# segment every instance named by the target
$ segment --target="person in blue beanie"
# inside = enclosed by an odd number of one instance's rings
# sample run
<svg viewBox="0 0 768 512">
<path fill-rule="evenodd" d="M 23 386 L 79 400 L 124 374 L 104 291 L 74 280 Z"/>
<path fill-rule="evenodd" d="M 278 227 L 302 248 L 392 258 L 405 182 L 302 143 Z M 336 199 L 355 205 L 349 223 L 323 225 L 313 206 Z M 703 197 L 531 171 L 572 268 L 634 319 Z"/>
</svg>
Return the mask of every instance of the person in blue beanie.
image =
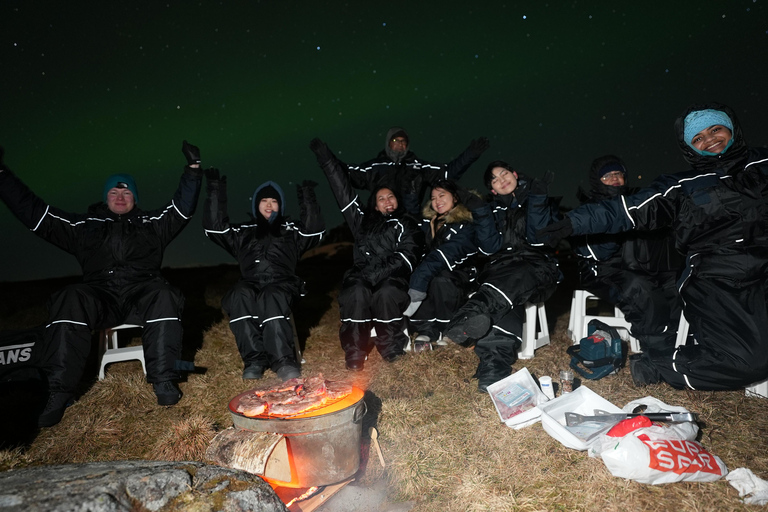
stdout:
<svg viewBox="0 0 768 512">
<path fill-rule="evenodd" d="M 103 202 L 92 205 L 85 214 L 68 213 L 45 203 L 2 163 L 2 150 L 0 150 L 0 197 L 19 220 L 37 235 L 74 256 L 83 270 L 83 282 L 68 286 L 51 297 L 42 360 L 48 383 L 48 399 L 38 419 L 38 427 L 50 427 L 60 422 L 68 405 L 72 402 L 92 345 L 91 332 L 126 323 L 143 326 L 142 341 L 148 382 L 152 384 L 159 405 L 175 405 L 183 395 L 175 381 L 180 377 L 175 366 L 181 355 L 182 341 L 181 317 L 185 296 L 161 276 L 160 271 L 164 250 L 188 223 L 196 208 L 202 180 L 199 148 L 184 141 L 181 149 L 188 162 L 172 200 L 160 209 L 143 210 L 138 207 L 139 193 L 134 177 L 126 174 L 115 174 L 106 179 L 103 189 Z"/>
<path fill-rule="evenodd" d="M 297 187 L 301 218 L 300 222 L 293 222 L 285 215 L 286 203 L 282 188 L 274 181 L 267 181 L 256 188 L 251 200 L 251 221 L 239 224 L 230 223 L 227 211 L 227 179 L 216 169 L 206 169 L 207 187 L 203 224 L 206 236 L 229 253 L 239 262 L 242 279 L 222 298 L 222 306 L 229 316 L 229 324 L 245 367 L 241 376 L 245 379 L 260 379 L 269 368 L 283 381 L 299 377 L 301 373 L 291 322 L 291 308 L 303 291 L 304 283 L 296 274 L 296 267 L 302 254 L 320 243 L 324 234 L 324 224 L 314 191 L 317 182 L 305 181 Z"/>
<path fill-rule="evenodd" d="M 670 225 L 675 234 L 677 251 L 686 256 L 686 263 L 677 285 L 692 338 L 669 354 L 644 353 L 629 358 L 633 382 L 639 386 L 665 381 L 674 387 L 702 390 L 729 390 L 742 388 L 768 378 L 768 242 L 768 149 L 747 146 L 733 109 L 721 104 L 710 103 L 690 106 L 674 123 L 678 144 L 692 170 L 672 175 L 663 175 L 638 193 L 582 206 L 567 213 L 566 218 L 539 231 L 538 236 L 551 245 L 572 234 L 611 233 L 634 230 L 651 230 Z"/>
</svg>

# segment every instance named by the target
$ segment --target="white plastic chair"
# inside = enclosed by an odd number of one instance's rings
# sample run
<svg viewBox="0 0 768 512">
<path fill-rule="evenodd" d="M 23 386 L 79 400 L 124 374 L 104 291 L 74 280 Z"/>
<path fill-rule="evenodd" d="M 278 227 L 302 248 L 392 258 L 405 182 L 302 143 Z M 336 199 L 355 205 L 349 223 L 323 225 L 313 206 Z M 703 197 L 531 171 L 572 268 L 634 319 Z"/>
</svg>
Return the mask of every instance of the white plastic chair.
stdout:
<svg viewBox="0 0 768 512">
<path fill-rule="evenodd" d="M 614 316 L 590 315 L 586 313 L 588 300 L 600 300 L 597 296 L 585 290 L 576 289 L 573 293 L 569 320 L 568 333 L 574 344 L 578 344 L 580 340 L 588 335 L 588 325 L 591 320 L 597 319 L 610 326 L 624 332 L 626 337 L 622 336 L 625 340 L 629 342 L 631 352 L 641 352 L 639 341 L 630 334 L 631 325 L 625 318 L 619 308 L 614 307 Z"/>
<path fill-rule="evenodd" d="M 143 345 L 120 348 L 118 344 L 118 330 L 141 328 L 139 325 L 127 324 L 123 324 L 111 328 L 105 329 L 100 332 L 100 347 L 103 353 L 102 354 L 99 373 L 99 380 L 103 380 L 105 376 L 105 368 L 107 364 L 132 360 L 140 360 L 145 376 L 146 374 L 146 365 L 144 357 Z"/>
<path fill-rule="evenodd" d="M 526 319 L 523 325 L 523 339 L 521 349 L 518 353 L 518 359 L 530 359 L 534 357 L 535 350 L 545 345 L 550 344 L 550 338 L 545 307 L 543 303 L 533 304 L 528 302 L 525 306 Z"/>
<path fill-rule="evenodd" d="M 745 388 L 745 392 L 746 396 L 752 396 L 764 398 L 768 398 L 768 378 L 766 380 L 753 384 Z M 676 347 L 683 345 L 685 345 L 688 337 L 689 329 L 689 325 L 683 313 L 681 314 L 676 341 Z"/>
</svg>

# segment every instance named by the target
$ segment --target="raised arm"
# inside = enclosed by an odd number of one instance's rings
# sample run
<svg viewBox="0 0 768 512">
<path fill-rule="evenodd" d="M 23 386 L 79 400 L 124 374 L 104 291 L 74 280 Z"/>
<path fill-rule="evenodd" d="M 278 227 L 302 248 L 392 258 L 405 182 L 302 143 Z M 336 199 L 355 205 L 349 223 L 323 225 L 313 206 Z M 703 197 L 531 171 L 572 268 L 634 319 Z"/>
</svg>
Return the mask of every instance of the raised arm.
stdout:
<svg viewBox="0 0 768 512">
<path fill-rule="evenodd" d="M 301 184 L 297 185 L 297 196 L 301 211 L 301 225 L 299 230 L 300 240 L 300 252 L 303 252 L 311 248 L 319 245 L 325 233 L 325 224 L 320 209 L 314 189 L 318 184 L 310 180 L 304 180 Z"/>
<path fill-rule="evenodd" d="M 358 232 L 364 215 L 359 202 L 359 197 L 353 190 L 348 173 L 343 163 L 336 158 L 325 143 L 317 137 L 310 142 L 310 148 L 316 156 L 318 163 L 323 170 L 340 209 L 353 234 Z"/>
</svg>

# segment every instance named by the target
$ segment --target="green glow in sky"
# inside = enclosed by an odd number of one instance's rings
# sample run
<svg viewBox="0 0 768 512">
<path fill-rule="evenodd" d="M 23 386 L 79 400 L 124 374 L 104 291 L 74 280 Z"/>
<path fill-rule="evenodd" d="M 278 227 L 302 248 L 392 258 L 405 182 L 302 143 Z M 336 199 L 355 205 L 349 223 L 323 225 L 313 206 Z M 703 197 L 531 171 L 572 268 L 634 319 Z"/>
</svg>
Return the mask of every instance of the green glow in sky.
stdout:
<svg viewBox="0 0 768 512">
<path fill-rule="evenodd" d="M 492 147 L 470 170 L 464 182 L 478 187 L 486 163 L 500 157 L 533 176 L 556 172 L 552 192 L 570 206 L 593 158 L 608 153 L 620 154 L 628 164 L 634 186 L 645 184 L 660 173 L 685 170 L 673 137 L 672 121 L 690 102 L 715 100 L 732 105 L 739 114 L 748 142 L 759 145 L 768 143 L 765 55 L 768 51 L 768 15 L 764 0 L 702 1 L 690 4 L 606 2 L 502 2 L 425 1 L 421 2 L 283 1 L 256 2 L 200 1 L 67 2 L 7 0 L 0 4 L 1 111 L 0 138 L 7 164 L 45 200 L 66 210 L 83 211 L 100 197 L 104 177 L 119 171 L 136 176 L 144 208 L 158 207 L 170 198 L 184 163 L 180 145 L 183 138 L 201 147 L 204 166 L 217 166 L 229 177 L 231 218 L 244 221 L 252 190 L 269 178 L 281 183 L 289 196 L 288 212 L 297 215 L 292 185 L 308 177 L 316 180 L 329 227 L 342 221 L 307 143 L 318 135 L 348 163 L 360 162 L 376 156 L 389 126 L 404 126 L 411 134 L 412 150 L 423 159 L 444 163 L 458 154 L 475 136 L 490 136 Z M 4 241 L 0 264 L 0 281 L 78 274 L 74 259 L 32 235 L 1 205 L 0 228 Z M 229 256 L 204 238 L 198 212 L 185 232 L 169 247 L 165 264 L 173 266 L 229 262 Z"/>
</svg>

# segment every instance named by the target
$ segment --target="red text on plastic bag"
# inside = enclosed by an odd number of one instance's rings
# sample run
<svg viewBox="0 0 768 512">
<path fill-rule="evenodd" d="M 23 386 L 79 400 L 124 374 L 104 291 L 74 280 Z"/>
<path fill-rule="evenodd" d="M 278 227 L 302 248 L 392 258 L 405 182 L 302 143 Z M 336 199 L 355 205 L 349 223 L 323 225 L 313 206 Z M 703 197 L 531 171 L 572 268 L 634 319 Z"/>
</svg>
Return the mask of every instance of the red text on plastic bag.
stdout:
<svg viewBox="0 0 768 512">
<path fill-rule="evenodd" d="M 648 446 L 650 454 L 649 468 L 661 471 L 671 471 L 678 474 L 701 472 L 720 474 L 721 471 L 713 456 L 698 443 L 694 441 L 678 440 L 651 440 L 645 433 L 636 437 Z"/>
</svg>

